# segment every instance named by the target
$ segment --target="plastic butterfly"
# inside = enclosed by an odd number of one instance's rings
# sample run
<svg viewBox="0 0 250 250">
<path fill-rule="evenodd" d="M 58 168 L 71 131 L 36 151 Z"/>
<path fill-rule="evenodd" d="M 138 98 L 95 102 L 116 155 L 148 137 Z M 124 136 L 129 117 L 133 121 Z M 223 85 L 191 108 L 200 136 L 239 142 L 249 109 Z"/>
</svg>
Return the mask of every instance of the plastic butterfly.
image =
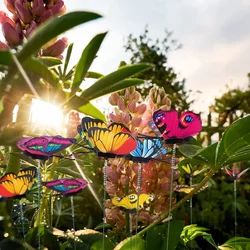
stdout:
<svg viewBox="0 0 250 250">
<path fill-rule="evenodd" d="M 193 136 L 200 132 L 202 128 L 202 124 L 201 122 L 200 115 L 194 113 L 190 111 L 187 111 L 183 113 L 179 116 L 177 111 L 175 110 L 165 111 L 159 110 L 153 113 L 153 120 L 155 125 L 161 134 L 161 137 L 163 137 L 167 143 L 171 144 L 176 143 L 182 143 L 189 140 L 191 136 Z"/>
<path fill-rule="evenodd" d="M 137 211 L 137 207 L 138 195 L 136 194 L 131 194 L 121 198 L 117 197 L 112 198 L 112 204 L 119 207 L 122 210 L 126 212 L 133 213 L 134 213 Z M 144 205 L 148 204 L 155 199 L 153 194 L 140 194 L 139 199 L 139 210 L 143 208 L 144 206 Z"/>
<path fill-rule="evenodd" d="M 59 136 L 43 136 L 31 138 L 23 138 L 17 142 L 17 146 L 27 155 L 33 158 L 34 159 L 46 160 L 50 157 L 55 156 L 54 154 L 68 147 L 77 141 L 76 140 L 75 138 L 64 138 L 58 135 Z M 56 156 L 59 157 L 61 156 Z"/>
<path fill-rule="evenodd" d="M 146 163 L 150 161 L 151 160 L 157 160 L 157 158 L 158 156 L 166 154 L 168 151 L 165 147 L 163 147 L 162 141 L 158 138 L 145 138 L 142 143 L 140 140 L 136 139 L 137 143 L 137 145 L 136 149 L 129 153 L 131 154 L 124 157 L 129 160 L 131 160 L 135 162 L 141 162 Z"/>
<path fill-rule="evenodd" d="M 32 167 L 21 170 L 17 175 L 13 173 L 8 173 L 1 177 L 0 182 L 0 194 L 1 200 L 3 200 L 11 198 L 21 198 L 26 195 L 26 194 L 30 189 L 32 186 L 34 182 L 34 178 L 36 175 L 36 169 L 35 167 Z"/>
<path fill-rule="evenodd" d="M 178 192 L 182 192 L 188 194 L 192 191 L 193 191 L 194 188 L 196 188 L 197 184 L 195 184 L 190 186 L 186 185 L 177 185 L 174 189 L 174 191 Z M 208 186 L 206 183 L 198 192 L 200 192 L 206 189 Z"/>
<path fill-rule="evenodd" d="M 207 167 L 206 167 L 202 169 L 198 170 L 199 169 L 195 170 L 193 169 L 191 164 L 185 164 L 187 165 L 183 165 L 182 168 L 186 173 L 189 177 L 193 177 L 198 175 L 204 172 L 209 168 Z"/>
<path fill-rule="evenodd" d="M 86 180 L 82 179 L 58 179 L 50 181 L 46 182 L 41 183 L 48 188 L 58 192 L 59 193 L 63 195 L 68 196 L 74 195 L 79 192 L 86 187 L 87 187 L 88 183 Z"/>
<path fill-rule="evenodd" d="M 93 150 L 100 156 L 111 158 L 118 156 L 123 156 L 128 154 L 135 149 L 137 144 L 135 139 L 131 135 L 129 129 L 122 124 L 117 123 L 113 123 L 106 127 L 92 127 L 86 126 L 82 124 L 83 131 L 85 131 L 88 142 L 92 150 Z"/>
<path fill-rule="evenodd" d="M 234 179 L 232 180 L 237 180 L 238 179 L 250 169 L 248 168 L 244 169 L 243 171 L 237 174 L 233 173 L 233 172 L 230 168 L 226 166 L 225 168 L 224 166 L 224 168 L 228 175 L 229 175 Z"/>
</svg>

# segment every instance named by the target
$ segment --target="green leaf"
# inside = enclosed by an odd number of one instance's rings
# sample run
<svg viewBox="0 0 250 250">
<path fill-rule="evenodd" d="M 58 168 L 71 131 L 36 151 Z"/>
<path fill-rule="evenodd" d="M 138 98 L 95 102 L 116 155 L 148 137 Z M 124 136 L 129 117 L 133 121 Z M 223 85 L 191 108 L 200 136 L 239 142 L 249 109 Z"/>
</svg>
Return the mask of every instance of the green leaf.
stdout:
<svg viewBox="0 0 250 250">
<path fill-rule="evenodd" d="M 131 238 L 128 238 L 119 243 L 114 249 L 115 250 L 145 250 L 145 243 L 143 239 L 139 236 L 136 236 L 132 237 L 132 241 Z"/>
<path fill-rule="evenodd" d="M 23 47 L 17 55 L 18 60 L 22 63 L 24 61 L 33 54 L 37 53 L 42 46 L 43 46 L 54 38 L 66 31 L 72 28 L 89 21 L 94 20 L 101 17 L 101 16 L 95 13 L 78 11 L 74 12 L 68 13 L 60 17 L 56 17 L 52 19 L 43 25 L 38 28 Z"/>
<path fill-rule="evenodd" d="M 65 61 L 63 72 L 63 77 L 67 76 L 66 75 L 67 69 L 71 55 L 73 47 L 73 43 L 71 43 L 68 47 L 66 56 Z"/>
<path fill-rule="evenodd" d="M 169 243 L 168 241 L 168 250 L 175 250 L 180 240 L 180 236 L 184 227 L 184 221 L 179 220 L 175 220 L 170 222 Z M 167 249 L 167 237 L 165 237 L 164 242 L 161 249 L 163 250 Z"/>
<path fill-rule="evenodd" d="M 89 102 L 81 106 L 77 109 L 78 111 L 85 114 L 86 115 L 88 115 L 101 120 L 104 121 L 106 121 L 106 117 L 105 116 L 102 112 Z"/>
<path fill-rule="evenodd" d="M 37 60 L 42 63 L 46 66 L 50 68 L 57 66 L 63 63 L 62 62 L 60 59 L 54 57 L 44 56 L 40 56 L 42 57 L 38 57 Z"/>
<path fill-rule="evenodd" d="M 50 85 L 56 88 L 58 85 L 58 80 L 55 74 L 51 71 L 41 62 L 40 61 L 33 58 L 29 58 L 23 63 L 23 67 L 26 71 L 27 72 L 31 72 L 37 75 L 48 82 Z"/>
<path fill-rule="evenodd" d="M 82 178 L 81 174 L 78 172 L 76 172 L 70 169 L 71 168 L 62 167 L 58 167 L 57 165 L 56 171 L 59 173 L 65 174 L 71 176 L 75 178 Z"/>
<path fill-rule="evenodd" d="M 217 249 L 218 249 L 218 248 L 215 242 L 214 241 L 214 240 L 211 234 L 203 236 L 204 239 Z"/>
<path fill-rule="evenodd" d="M 86 78 L 90 78 L 97 79 L 102 77 L 104 76 L 100 73 L 96 72 L 88 71 L 85 77 Z"/>
<path fill-rule="evenodd" d="M 6 171 L 7 173 L 10 172 L 17 174 L 19 172 L 20 168 L 20 158 L 16 155 L 11 153 L 9 154 L 9 158 L 8 165 Z"/>
<path fill-rule="evenodd" d="M 146 238 L 146 250 L 156 249 L 160 249 L 165 250 L 165 249 L 174 250 L 178 244 L 180 240 L 180 236 L 184 226 L 184 221 L 179 220 L 175 220 L 170 222 L 170 226 L 169 239 L 171 239 L 168 243 L 168 249 L 167 246 L 167 238 L 168 224 L 158 225 L 148 230 Z"/>
<path fill-rule="evenodd" d="M 96 55 L 101 45 L 101 44 L 107 33 L 103 33 L 96 35 L 85 48 L 82 53 L 81 57 L 76 67 L 75 73 L 72 86 L 71 92 L 72 96 L 79 88 L 81 83 L 85 77 L 85 76 L 93 61 L 96 57 Z"/>
<path fill-rule="evenodd" d="M 239 250 L 249 250 L 250 248 L 250 240 L 249 238 L 241 237 L 234 237 L 230 239 L 222 245 L 218 247 L 219 249 L 224 250 L 232 249 Z"/>
<path fill-rule="evenodd" d="M 250 132 L 249 127 L 250 121 L 250 117 L 249 115 L 245 117 L 240 119 L 235 122 L 225 131 L 219 144 L 218 144 L 216 157 L 216 164 L 221 167 L 222 166 L 236 162 L 250 160 Z"/>
<path fill-rule="evenodd" d="M 13 59 L 12 61 L 12 56 L 10 51 L 8 50 L 0 50 L 0 64 L 2 65 L 6 65 L 6 66 L 12 63 Z"/>
<path fill-rule="evenodd" d="M 132 65 L 128 65 L 121 67 L 117 70 L 103 77 L 98 80 L 89 88 L 84 91 L 81 95 L 81 97 L 87 98 L 87 100 L 92 100 L 98 97 L 123 89 L 127 87 L 136 85 L 141 84 L 145 81 L 137 79 L 126 79 L 138 73 L 149 69 L 153 67 L 151 64 L 136 64 Z"/>
</svg>

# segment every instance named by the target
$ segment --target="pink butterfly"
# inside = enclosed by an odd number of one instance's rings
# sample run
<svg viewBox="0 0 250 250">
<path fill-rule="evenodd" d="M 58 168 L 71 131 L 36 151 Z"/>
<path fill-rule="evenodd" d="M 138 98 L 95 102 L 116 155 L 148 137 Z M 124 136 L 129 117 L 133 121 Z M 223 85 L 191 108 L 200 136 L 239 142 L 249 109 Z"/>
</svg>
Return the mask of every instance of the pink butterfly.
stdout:
<svg viewBox="0 0 250 250">
<path fill-rule="evenodd" d="M 234 179 L 232 180 L 237 180 L 238 179 L 250 169 L 248 168 L 244 169 L 243 171 L 237 174 L 233 172 L 230 168 L 226 166 L 225 168 L 224 166 L 224 168 L 228 175 L 229 175 Z"/>
</svg>

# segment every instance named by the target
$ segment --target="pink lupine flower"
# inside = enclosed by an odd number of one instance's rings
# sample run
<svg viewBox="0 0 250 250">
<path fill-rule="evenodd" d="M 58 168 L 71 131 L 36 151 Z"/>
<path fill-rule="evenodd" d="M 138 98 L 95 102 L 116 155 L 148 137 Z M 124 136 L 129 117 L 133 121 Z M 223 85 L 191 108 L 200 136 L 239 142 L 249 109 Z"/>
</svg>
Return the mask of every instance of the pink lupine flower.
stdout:
<svg viewBox="0 0 250 250">
<path fill-rule="evenodd" d="M 10 25 L 14 27 L 15 26 L 15 22 L 3 11 L 0 11 L 0 23 L 5 23 L 6 22 L 10 24 Z"/>
<path fill-rule="evenodd" d="M 3 34 L 8 44 L 13 45 L 11 46 L 16 46 L 20 44 L 21 41 L 20 36 L 20 35 L 16 30 L 10 23 L 6 22 L 5 22 L 2 24 L 2 28 Z"/>
<path fill-rule="evenodd" d="M 109 180 L 112 182 L 117 182 L 121 176 L 121 174 L 112 167 L 108 167 L 107 169 L 107 173 L 108 179 Z"/>
<path fill-rule="evenodd" d="M 8 10 L 12 13 L 16 12 L 15 11 L 15 7 L 14 6 L 15 0 L 4 0 L 4 3 Z"/>
<path fill-rule="evenodd" d="M 142 114 L 146 111 L 147 107 L 146 104 L 140 104 L 137 108 L 136 106 L 136 111 L 138 114 Z"/>
<path fill-rule="evenodd" d="M 28 24 L 32 21 L 33 17 L 31 12 L 30 11 L 25 5 L 22 1 L 23 0 L 16 0 L 15 3 L 15 8 L 18 16 L 24 24 Z"/>
<path fill-rule="evenodd" d="M 122 98 L 119 98 L 117 101 L 117 105 L 119 109 L 119 110 L 124 111 L 126 108 L 124 101 Z"/>
<path fill-rule="evenodd" d="M 68 45 L 68 39 L 66 37 L 62 37 L 64 38 L 57 40 L 54 44 L 47 48 L 43 50 L 43 55 L 46 56 L 51 56 L 56 57 L 62 54 L 65 49 Z"/>
<path fill-rule="evenodd" d="M 111 196 L 115 196 L 117 191 L 117 185 L 116 185 L 113 183 L 109 181 L 107 181 L 107 185 L 106 190 Z"/>
<path fill-rule="evenodd" d="M 64 9 L 65 5 L 64 7 L 64 2 L 61 0 L 59 0 L 55 5 L 51 7 L 51 11 L 53 12 L 53 15 L 55 15 L 59 16 L 63 13 Z"/>
<path fill-rule="evenodd" d="M 50 10 L 46 10 L 46 12 L 42 15 L 40 19 L 40 23 L 44 23 L 45 22 L 51 18 L 53 17 L 53 12 L 49 9 Z"/>
<path fill-rule="evenodd" d="M 26 33 L 26 37 L 29 37 L 33 31 L 36 31 L 34 30 L 38 27 L 37 26 L 36 22 L 32 21 L 29 26 L 29 28 L 27 28 Z"/>
<path fill-rule="evenodd" d="M 127 112 L 123 112 L 122 115 L 122 123 L 126 125 L 129 123 L 130 119 L 130 117 L 128 113 Z"/>
<path fill-rule="evenodd" d="M 0 41 L 0 50 L 8 50 L 9 48 L 10 47 L 6 44 Z"/>
<path fill-rule="evenodd" d="M 131 125 L 134 127 L 139 127 L 141 123 L 142 119 L 141 117 L 136 117 L 138 118 L 133 118 L 132 122 L 131 120 Z"/>
<path fill-rule="evenodd" d="M 42 0 L 33 0 L 32 12 L 35 16 L 39 16 L 39 17 L 43 15 L 46 10 L 44 5 L 44 1 Z"/>
<path fill-rule="evenodd" d="M 131 113 L 137 112 L 136 111 L 136 101 L 134 100 L 132 100 L 132 102 L 128 104 L 128 108 Z"/>
</svg>

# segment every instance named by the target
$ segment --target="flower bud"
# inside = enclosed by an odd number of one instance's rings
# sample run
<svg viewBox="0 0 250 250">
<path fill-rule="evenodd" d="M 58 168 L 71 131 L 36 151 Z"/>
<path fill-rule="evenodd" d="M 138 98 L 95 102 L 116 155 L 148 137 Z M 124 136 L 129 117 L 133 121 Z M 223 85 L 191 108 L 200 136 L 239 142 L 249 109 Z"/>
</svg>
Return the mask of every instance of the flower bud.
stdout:
<svg viewBox="0 0 250 250">
<path fill-rule="evenodd" d="M 23 4 L 21 0 L 16 0 L 15 3 L 15 8 L 18 16 L 21 20 L 23 23 L 28 24 L 32 21 L 33 18 L 31 13 L 29 9 L 24 5 Z"/>
<path fill-rule="evenodd" d="M 4 3 L 8 10 L 12 13 L 16 12 L 15 11 L 15 7 L 14 6 L 15 0 L 4 0 Z"/>
<path fill-rule="evenodd" d="M 55 5 L 51 7 L 51 11 L 53 12 L 53 16 L 54 15 L 60 16 L 63 12 L 64 8 L 64 2 L 61 0 L 59 0 Z"/>
<path fill-rule="evenodd" d="M 29 37 L 33 31 L 37 28 L 37 25 L 35 21 L 32 21 L 30 24 L 29 28 L 26 30 L 26 37 Z"/>
<path fill-rule="evenodd" d="M 106 189 L 107 193 L 111 196 L 115 196 L 116 192 L 118 188 L 117 185 L 116 185 L 113 183 L 109 181 L 107 181 Z"/>
<path fill-rule="evenodd" d="M 123 185 L 127 185 L 129 182 L 129 177 L 125 175 L 122 175 L 120 180 Z"/>
<path fill-rule="evenodd" d="M 11 46 L 16 46 L 20 44 L 21 40 L 20 38 L 20 34 L 17 32 L 13 26 L 6 22 L 2 24 L 2 28 L 3 34 L 8 44 L 13 45 Z"/>
<path fill-rule="evenodd" d="M 112 113 L 109 114 L 109 119 L 113 122 L 117 122 L 117 123 L 121 122 L 122 118 L 121 115 L 116 115 Z"/>
<path fill-rule="evenodd" d="M 129 100 L 130 96 L 130 94 L 128 89 L 125 90 L 124 98 L 125 100 Z"/>
<path fill-rule="evenodd" d="M 141 100 L 141 94 L 140 93 L 136 91 L 135 94 L 134 100 L 137 102 Z"/>
<path fill-rule="evenodd" d="M 164 106 L 160 106 L 159 110 L 160 109 L 164 111 L 166 111 L 170 110 L 170 106 L 168 105 L 162 105 Z"/>
<path fill-rule="evenodd" d="M 68 39 L 66 37 L 62 37 L 64 38 L 58 40 L 51 46 L 46 49 L 43 50 L 43 55 L 48 56 L 56 57 L 61 55 L 65 49 L 68 45 Z"/>
<path fill-rule="evenodd" d="M 136 117 L 138 118 L 134 118 L 131 122 L 131 125 L 134 127 L 139 127 L 141 123 L 142 119 L 141 117 Z"/>
<path fill-rule="evenodd" d="M 0 41 L 0 50 L 8 50 L 9 49 L 8 45 Z"/>
<path fill-rule="evenodd" d="M 141 115 L 145 112 L 147 108 L 146 104 L 140 104 L 140 105 L 136 107 L 136 113 L 141 114 Z"/>
<path fill-rule="evenodd" d="M 128 113 L 127 112 L 123 112 L 122 115 L 122 121 L 124 124 L 128 124 L 130 120 L 130 117 Z"/>
<path fill-rule="evenodd" d="M 44 23 L 45 22 L 49 19 L 53 17 L 53 12 L 50 10 L 46 10 L 46 11 L 40 19 L 40 23 Z"/>
<path fill-rule="evenodd" d="M 107 169 L 107 173 L 108 179 L 112 182 L 117 182 L 119 180 L 120 176 L 120 175 L 116 170 L 111 167 L 108 167 Z"/>
<path fill-rule="evenodd" d="M 15 26 L 15 22 L 10 18 L 8 16 L 4 11 L 0 11 L 0 23 L 2 23 L 6 22 L 13 26 L 14 27 Z"/>
<path fill-rule="evenodd" d="M 128 108 L 130 112 L 134 113 L 136 109 L 136 101 L 135 100 L 131 100 L 133 101 L 128 104 Z"/>
<path fill-rule="evenodd" d="M 45 11 L 44 2 L 43 0 L 33 0 L 33 3 L 32 12 L 35 16 L 39 16 L 39 17 L 43 15 Z"/>
<path fill-rule="evenodd" d="M 123 111 L 127 108 L 126 107 L 123 99 L 120 97 L 117 102 L 117 104 L 120 110 Z"/>
<path fill-rule="evenodd" d="M 109 98 L 109 103 L 114 106 L 117 105 L 117 101 L 115 101 L 115 99 L 113 95 L 110 95 Z"/>
</svg>

